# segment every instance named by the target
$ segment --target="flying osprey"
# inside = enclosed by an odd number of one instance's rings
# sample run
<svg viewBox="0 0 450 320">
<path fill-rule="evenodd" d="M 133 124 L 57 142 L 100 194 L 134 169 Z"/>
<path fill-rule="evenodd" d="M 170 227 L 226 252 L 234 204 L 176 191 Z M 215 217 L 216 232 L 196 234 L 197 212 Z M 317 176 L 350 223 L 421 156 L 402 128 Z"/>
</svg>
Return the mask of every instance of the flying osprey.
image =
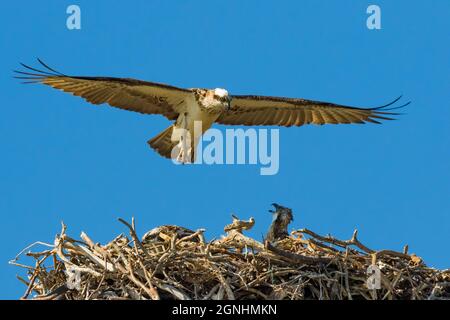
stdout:
<svg viewBox="0 0 450 320">
<path fill-rule="evenodd" d="M 279 97 L 248 95 L 229 95 L 225 89 L 210 89 L 196 88 L 186 89 L 158 83 L 125 78 L 74 76 L 69 76 L 52 69 L 39 59 L 37 60 L 46 70 L 40 70 L 20 63 L 28 72 L 14 71 L 19 74 L 16 78 L 28 80 L 24 83 L 41 83 L 83 98 L 90 103 L 98 105 L 106 103 L 114 107 L 146 114 L 160 114 L 171 120 L 175 120 L 173 124 L 153 138 L 147 142 L 153 148 L 162 156 L 168 158 L 175 158 L 181 162 L 193 162 L 195 158 L 195 151 L 200 135 L 194 136 L 194 121 L 201 121 L 202 127 L 201 135 L 215 123 L 231 125 L 274 125 L 287 127 L 308 124 L 336 124 L 363 123 L 367 122 L 381 123 L 375 119 L 392 120 L 391 116 L 399 114 L 388 111 L 406 106 L 409 102 L 401 106 L 388 108 L 398 101 L 400 97 L 388 104 L 374 108 L 360 108 L 303 99 Z"/>
</svg>

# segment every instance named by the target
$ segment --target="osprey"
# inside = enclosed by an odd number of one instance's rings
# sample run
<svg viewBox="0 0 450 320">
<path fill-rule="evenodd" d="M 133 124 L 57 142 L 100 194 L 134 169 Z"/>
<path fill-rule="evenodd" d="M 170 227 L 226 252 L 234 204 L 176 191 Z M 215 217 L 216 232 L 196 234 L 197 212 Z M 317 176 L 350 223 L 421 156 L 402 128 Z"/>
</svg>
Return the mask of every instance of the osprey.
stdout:
<svg viewBox="0 0 450 320">
<path fill-rule="evenodd" d="M 272 203 L 276 211 L 270 210 L 269 211 L 273 215 L 272 223 L 266 236 L 266 241 L 276 241 L 281 240 L 288 237 L 288 226 L 293 220 L 293 215 L 291 209 L 277 204 L 276 203 Z"/>
<path fill-rule="evenodd" d="M 403 107 L 410 103 L 395 107 L 389 107 L 398 101 L 401 97 L 383 106 L 372 108 L 365 108 L 353 107 L 324 102 L 295 98 L 249 95 L 231 95 L 224 89 L 219 88 L 213 89 L 194 88 L 186 89 L 164 84 L 127 78 L 74 76 L 65 75 L 53 69 L 39 59 L 37 60 L 46 70 L 40 70 L 20 63 L 29 72 L 15 71 L 20 75 L 15 78 L 28 80 L 23 83 L 41 83 L 83 98 L 90 103 L 97 105 L 106 103 L 114 107 L 146 114 L 160 114 L 173 121 L 172 125 L 148 141 L 149 145 L 165 158 L 174 158 L 183 163 L 195 161 L 195 152 L 200 136 L 194 136 L 194 125 L 196 121 L 201 121 L 202 127 L 201 135 L 215 123 L 230 125 L 242 125 L 251 126 L 255 125 L 276 126 L 300 126 L 306 124 L 344 124 L 369 122 L 374 123 L 381 123 L 377 120 L 392 120 L 391 116 L 398 115 L 389 111 Z"/>
</svg>

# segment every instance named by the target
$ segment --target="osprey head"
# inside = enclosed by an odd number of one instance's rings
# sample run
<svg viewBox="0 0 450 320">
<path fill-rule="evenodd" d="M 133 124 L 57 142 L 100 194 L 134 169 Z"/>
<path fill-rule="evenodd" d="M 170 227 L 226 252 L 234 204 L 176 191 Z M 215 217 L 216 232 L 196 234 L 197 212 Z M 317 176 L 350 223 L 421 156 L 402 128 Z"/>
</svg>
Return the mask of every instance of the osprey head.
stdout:
<svg viewBox="0 0 450 320">
<path fill-rule="evenodd" d="M 272 217 L 273 221 L 279 220 L 283 220 L 287 222 L 287 224 L 294 220 L 293 217 L 292 211 L 291 209 L 280 205 L 276 203 L 272 203 L 273 207 L 274 205 L 275 210 L 269 210 L 270 213 L 272 213 Z"/>
<path fill-rule="evenodd" d="M 230 107 L 231 100 L 227 90 L 220 88 L 209 90 L 204 90 L 197 98 L 200 104 L 205 108 L 209 109 L 213 111 L 221 112 L 226 109 Z"/>
<path fill-rule="evenodd" d="M 216 99 L 220 101 L 220 103 L 223 107 L 224 103 L 227 110 L 228 109 L 230 108 L 231 100 L 227 90 L 221 88 L 218 88 L 214 89 L 214 95 Z"/>
</svg>

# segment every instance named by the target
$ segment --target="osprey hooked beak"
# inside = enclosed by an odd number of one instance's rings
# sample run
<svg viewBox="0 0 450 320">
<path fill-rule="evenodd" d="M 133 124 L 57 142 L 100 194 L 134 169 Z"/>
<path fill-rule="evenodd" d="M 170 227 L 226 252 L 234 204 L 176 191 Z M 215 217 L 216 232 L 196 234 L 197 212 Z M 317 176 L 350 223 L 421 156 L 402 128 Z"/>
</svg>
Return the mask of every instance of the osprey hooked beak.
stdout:
<svg viewBox="0 0 450 320">
<path fill-rule="evenodd" d="M 294 219 L 292 215 L 292 210 L 289 208 L 283 206 L 276 203 L 272 203 L 272 206 L 276 209 L 274 210 L 268 210 L 272 215 L 274 219 L 278 217 L 281 213 L 286 214 L 288 214 L 291 221 L 294 221 Z"/>
</svg>

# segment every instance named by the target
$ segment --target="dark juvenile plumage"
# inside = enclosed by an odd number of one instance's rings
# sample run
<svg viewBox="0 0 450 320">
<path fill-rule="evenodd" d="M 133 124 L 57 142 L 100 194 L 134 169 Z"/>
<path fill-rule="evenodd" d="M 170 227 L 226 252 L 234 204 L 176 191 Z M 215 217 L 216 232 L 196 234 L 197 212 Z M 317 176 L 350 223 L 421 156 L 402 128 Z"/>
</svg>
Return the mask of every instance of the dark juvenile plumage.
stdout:
<svg viewBox="0 0 450 320">
<path fill-rule="evenodd" d="M 289 208 L 284 207 L 275 203 L 272 203 L 276 211 L 269 210 L 273 215 L 273 220 L 268 232 L 266 236 L 266 240 L 271 242 L 280 240 L 287 237 L 288 235 L 287 229 L 290 222 L 293 221 L 293 217 L 292 210 Z"/>
</svg>

